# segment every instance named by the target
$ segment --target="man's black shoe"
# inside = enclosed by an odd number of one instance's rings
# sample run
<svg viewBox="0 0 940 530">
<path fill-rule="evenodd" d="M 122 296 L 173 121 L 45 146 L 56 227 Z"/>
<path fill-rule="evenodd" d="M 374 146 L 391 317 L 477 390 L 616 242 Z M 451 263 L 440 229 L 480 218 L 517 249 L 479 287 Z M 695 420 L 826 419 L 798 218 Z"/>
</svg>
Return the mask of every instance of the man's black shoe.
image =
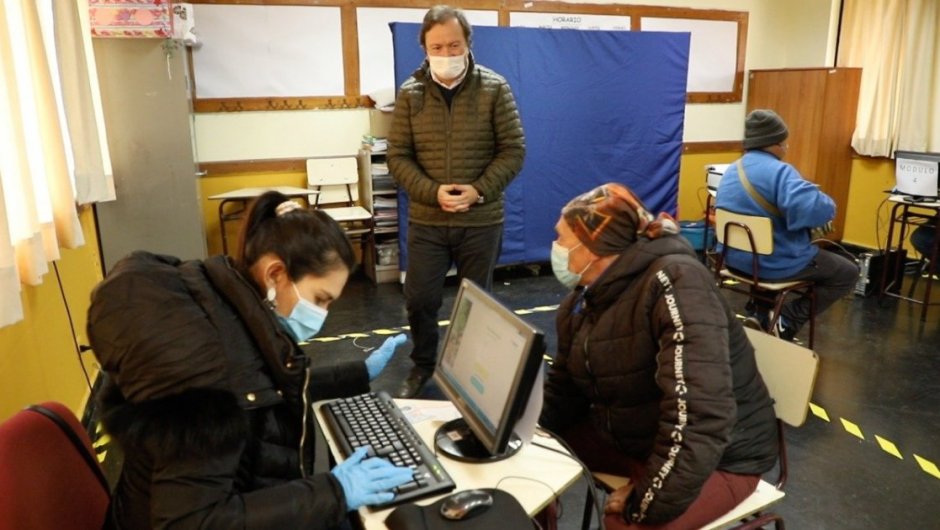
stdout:
<svg viewBox="0 0 940 530">
<path fill-rule="evenodd" d="M 413 398 L 419 394 L 426 383 L 433 374 L 433 370 L 419 367 L 413 367 L 410 372 L 407 378 L 402 382 L 397 391 L 395 397 L 405 399 Z"/>
</svg>

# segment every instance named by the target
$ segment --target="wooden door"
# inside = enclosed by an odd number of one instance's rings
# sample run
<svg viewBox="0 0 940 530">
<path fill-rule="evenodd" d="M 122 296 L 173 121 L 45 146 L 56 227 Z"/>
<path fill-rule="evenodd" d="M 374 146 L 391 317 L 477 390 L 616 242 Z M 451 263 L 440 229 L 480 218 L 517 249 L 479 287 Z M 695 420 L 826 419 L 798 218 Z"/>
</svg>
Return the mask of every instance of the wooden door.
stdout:
<svg viewBox="0 0 940 530">
<path fill-rule="evenodd" d="M 834 222 L 835 232 L 828 237 L 841 240 L 846 212 L 852 153 L 850 142 L 854 127 L 861 70 L 856 68 L 810 68 L 803 69 L 755 70 L 750 72 L 747 105 L 748 112 L 758 108 L 773 109 L 786 122 L 789 129 L 787 162 L 793 165 L 807 180 L 817 183 L 837 203 L 837 213 Z"/>
</svg>

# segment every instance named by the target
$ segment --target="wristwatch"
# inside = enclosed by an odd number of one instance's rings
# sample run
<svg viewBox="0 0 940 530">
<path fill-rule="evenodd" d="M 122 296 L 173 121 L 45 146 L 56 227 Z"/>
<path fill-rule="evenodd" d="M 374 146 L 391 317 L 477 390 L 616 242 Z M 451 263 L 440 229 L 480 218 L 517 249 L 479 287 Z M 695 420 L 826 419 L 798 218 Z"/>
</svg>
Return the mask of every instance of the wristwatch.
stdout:
<svg viewBox="0 0 940 530">
<path fill-rule="evenodd" d="M 484 196 L 483 194 L 478 192 L 478 199 L 476 200 L 476 204 L 484 204 L 485 201 Z"/>
</svg>

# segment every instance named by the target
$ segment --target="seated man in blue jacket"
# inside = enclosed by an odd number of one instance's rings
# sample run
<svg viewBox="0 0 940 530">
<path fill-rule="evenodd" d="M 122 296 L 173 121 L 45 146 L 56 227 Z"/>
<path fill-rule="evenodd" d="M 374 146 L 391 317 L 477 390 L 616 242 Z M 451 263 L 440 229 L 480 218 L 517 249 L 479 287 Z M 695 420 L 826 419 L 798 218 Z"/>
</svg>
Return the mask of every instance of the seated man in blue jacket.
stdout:
<svg viewBox="0 0 940 530">
<path fill-rule="evenodd" d="M 788 129 L 782 119 L 772 110 L 756 109 L 748 115 L 745 122 L 744 144 L 745 154 L 738 162 L 729 166 L 722 179 L 717 192 L 716 207 L 743 214 L 768 217 L 772 220 L 774 245 L 773 255 L 758 257 L 761 280 L 812 280 L 815 284 L 817 313 L 823 312 L 839 298 L 853 290 L 859 273 L 857 265 L 844 257 L 812 245 L 811 229 L 825 225 L 835 219 L 836 207 L 834 201 L 814 184 L 804 179 L 793 166 L 782 161 L 787 152 Z M 810 316 L 810 301 L 801 297 L 788 302 L 781 308 L 781 314 L 773 333 L 790 341 Z M 726 266 L 743 271 L 750 271 L 752 261 L 751 253 L 728 249 Z"/>
</svg>

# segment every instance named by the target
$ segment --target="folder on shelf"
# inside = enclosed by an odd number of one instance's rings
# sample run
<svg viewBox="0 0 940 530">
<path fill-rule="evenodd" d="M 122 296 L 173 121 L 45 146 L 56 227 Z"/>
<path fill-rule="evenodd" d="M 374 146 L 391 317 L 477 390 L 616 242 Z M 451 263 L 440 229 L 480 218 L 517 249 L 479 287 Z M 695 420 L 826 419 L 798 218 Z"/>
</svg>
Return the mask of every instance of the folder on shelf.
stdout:
<svg viewBox="0 0 940 530">
<path fill-rule="evenodd" d="M 392 191 L 396 189 L 395 183 L 390 175 L 374 175 L 373 178 L 373 192 Z"/>
</svg>

